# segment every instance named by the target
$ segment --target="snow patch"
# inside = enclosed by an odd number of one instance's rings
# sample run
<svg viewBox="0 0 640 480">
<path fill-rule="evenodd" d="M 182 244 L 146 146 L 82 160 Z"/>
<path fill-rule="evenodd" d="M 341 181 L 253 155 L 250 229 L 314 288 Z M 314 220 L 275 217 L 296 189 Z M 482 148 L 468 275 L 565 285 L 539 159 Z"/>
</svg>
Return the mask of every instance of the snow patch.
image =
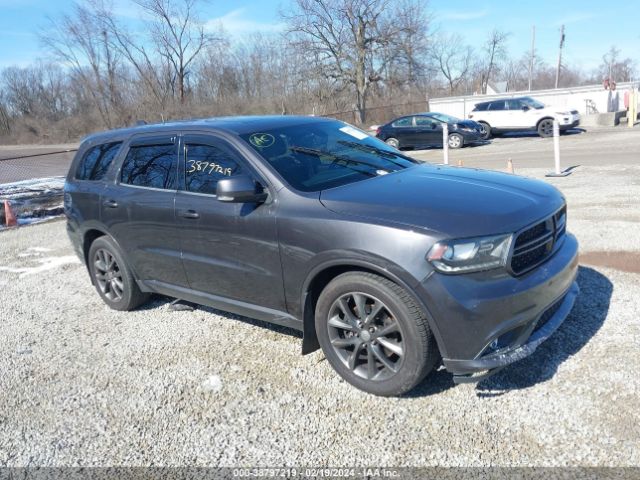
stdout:
<svg viewBox="0 0 640 480">
<path fill-rule="evenodd" d="M 0 266 L 0 271 L 19 274 L 20 278 L 54 269 L 69 264 L 79 264 L 80 260 L 76 256 L 70 255 L 72 256 L 49 257 L 38 259 L 39 265 L 32 267 L 22 267 L 18 268 L 12 267 Z"/>
<path fill-rule="evenodd" d="M 217 375 L 212 375 L 200 385 L 204 390 L 208 392 L 217 393 L 222 390 L 223 384 L 221 378 Z"/>
</svg>

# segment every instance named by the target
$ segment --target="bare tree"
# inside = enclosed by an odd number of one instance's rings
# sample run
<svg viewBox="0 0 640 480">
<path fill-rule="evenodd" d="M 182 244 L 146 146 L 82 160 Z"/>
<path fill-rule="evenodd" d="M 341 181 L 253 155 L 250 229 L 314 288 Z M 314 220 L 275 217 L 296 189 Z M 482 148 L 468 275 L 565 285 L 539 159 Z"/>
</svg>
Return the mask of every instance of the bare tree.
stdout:
<svg viewBox="0 0 640 480">
<path fill-rule="evenodd" d="M 492 74 L 494 74 L 500 62 L 505 59 L 507 53 L 506 48 L 506 41 L 511 34 L 494 29 L 494 30 L 490 32 L 484 46 L 484 56 L 481 69 L 480 80 L 481 93 L 486 94 L 489 81 L 490 81 Z"/>
<path fill-rule="evenodd" d="M 431 56 L 435 64 L 446 80 L 448 84 L 449 95 L 454 95 L 461 83 L 465 80 L 470 69 L 473 57 L 473 51 L 471 47 L 465 46 L 460 36 L 456 34 L 450 35 L 442 34 L 437 38 L 432 47 Z"/>
<path fill-rule="evenodd" d="M 108 32 L 102 28 L 101 20 L 90 5 L 75 4 L 72 14 L 62 16 L 60 20 L 50 20 L 51 24 L 49 29 L 41 35 L 41 40 L 57 59 L 68 65 L 72 70 L 77 78 L 81 80 L 86 91 L 90 93 L 104 125 L 108 128 L 114 127 L 113 113 L 122 111 L 122 103 L 116 83 L 117 71 L 120 65 L 118 55 L 112 48 L 112 43 Z"/>
<path fill-rule="evenodd" d="M 205 33 L 203 24 L 199 21 L 196 10 L 197 0 L 136 0 L 136 3 L 152 16 L 151 25 L 152 38 L 160 55 L 168 62 L 172 69 L 172 79 L 175 83 L 180 103 L 185 103 L 185 87 L 190 65 L 202 51 L 216 40 L 215 36 Z"/>
<path fill-rule="evenodd" d="M 620 50 L 614 45 L 612 45 L 607 53 L 602 58 L 602 63 L 599 68 L 599 75 L 603 78 L 608 78 L 613 81 L 620 82 L 632 81 L 635 76 L 635 62 L 630 58 L 620 59 Z"/>
<path fill-rule="evenodd" d="M 358 115 L 357 121 L 364 124 L 366 117 L 366 107 L 370 86 L 382 80 L 386 65 L 389 59 L 388 48 L 401 33 L 406 31 L 407 25 L 394 22 L 395 11 L 390 0 L 295 0 L 292 13 L 282 13 L 283 18 L 288 22 L 288 34 L 294 43 L 319 62 L 318 66 L 323 76 L 353 86 L 355 91 L 355 105 Z"/>
</svg>

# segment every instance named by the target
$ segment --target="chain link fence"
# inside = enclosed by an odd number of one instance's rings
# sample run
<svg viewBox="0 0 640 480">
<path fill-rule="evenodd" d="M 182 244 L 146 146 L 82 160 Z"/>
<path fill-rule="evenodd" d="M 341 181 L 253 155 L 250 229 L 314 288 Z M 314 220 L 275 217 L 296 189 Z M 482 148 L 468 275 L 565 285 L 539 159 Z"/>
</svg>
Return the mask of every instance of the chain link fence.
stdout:
<svg viewBox="0 0 640 480">
<path fill-rule="evenodd" d="M 0 228 L 12 225 L 12 217 L 17 217 L 18 225 L 30 224 L 62 214 L 62 207 L 64 179 L 76 149 L 69 146 L 62 148 L 58 146 L 44 147 L 34 146 L 1 146 L 0 151 Z"/>
</svg>

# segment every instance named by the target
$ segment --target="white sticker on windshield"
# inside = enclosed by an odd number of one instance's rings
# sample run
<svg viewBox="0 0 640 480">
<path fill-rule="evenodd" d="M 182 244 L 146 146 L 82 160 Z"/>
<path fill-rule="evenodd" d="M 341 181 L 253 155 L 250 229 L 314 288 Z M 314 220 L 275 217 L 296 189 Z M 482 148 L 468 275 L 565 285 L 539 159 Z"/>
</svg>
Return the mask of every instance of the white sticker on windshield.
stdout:
<svg viewBox="0 0 640 480">
<path fill-rule="evenodd" d="M 359 140 L 362 140 L 368 137 L 369 137 L 369 135 L 351 126 L 346 126 L 339 129 L 339 130 Z"/>
</svg>

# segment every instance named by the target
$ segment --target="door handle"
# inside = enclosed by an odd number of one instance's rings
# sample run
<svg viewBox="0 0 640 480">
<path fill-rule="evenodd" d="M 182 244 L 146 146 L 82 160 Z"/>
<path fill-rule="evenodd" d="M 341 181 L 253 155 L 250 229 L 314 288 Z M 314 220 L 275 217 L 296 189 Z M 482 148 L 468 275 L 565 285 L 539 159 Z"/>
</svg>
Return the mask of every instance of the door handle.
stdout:
<svg viewBox="0 0 640 480">
<path fill-rule="evenodd" d="M 114 200 L 112 199 L 108 199 L 103 202 L 103 206 L 109 208 L 116 208 L 118 207 L 118 203 Z"/>
<path fill-rule="evenodd" d="M 196 219 L 200 218 L 200 217 L 199 213 L 194 210 L 184 210 L 180 212 L 180 214 L 183 218 L 192 219 Z"/>
</svg>

